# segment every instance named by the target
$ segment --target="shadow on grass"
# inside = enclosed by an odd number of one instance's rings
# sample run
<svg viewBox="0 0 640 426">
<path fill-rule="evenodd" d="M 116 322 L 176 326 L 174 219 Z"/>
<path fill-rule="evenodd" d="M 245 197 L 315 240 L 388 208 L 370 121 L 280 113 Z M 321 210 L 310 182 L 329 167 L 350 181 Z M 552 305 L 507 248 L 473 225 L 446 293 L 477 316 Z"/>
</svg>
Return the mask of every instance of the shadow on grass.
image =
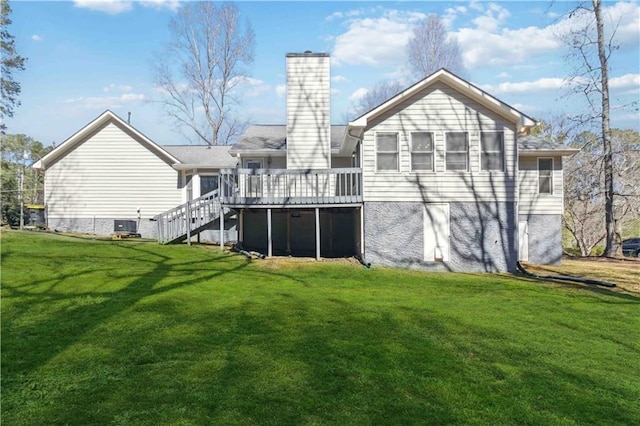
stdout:
<svg viewBox="0 0 640 426">
<path fill-rule="evenodd" d="M 2 289 L 11 313 L 3 322 L 3 414 L 7 423 L 94 424 L 229 424 L 514 423 L 596 423 L 603 417 L 622 424 L 634 424 L 639 416 L 629 384 L 606 378 L 605 370 L 619 365 L 602 365 L 603 352 L 613 347 L 612 356 L 637 353 L 638 347 L 606 332 L 587 333 L 597 323 L 582 312 L 564 317 L 572 302 L 563 298 L 549 303 L 531 302 L 524 311 L 496 305 L 468 314 L 463 306 L 479 306 L 488 300 L 515 300 L 522 292 L 501 276 L 493 287 L 483 280 L 456 287 L 451 278 L 441 278 L 449 290 L 422 293 L 420 286 L 406 286 L 405 290 L 443 297 L 439 302 L 423 303 L 418 296 L 406 297 L 394 282 L 370 286 L 371 270 L 351 285 L 335 284 L 342 272 L 335 270 L 316 276 L 250 267 L 246 260 L 203 250 L 127 244 L 106 255 L 124 267 L 97 268 L 118 283 L 103 288 L 92 282 L 87 291 L 69 291 L 69 272 L 24 284 L 10 283 Z M 508 292 L 508 297 L 495 299 L 485 294 Z M 90 272 L 80 269 L 80 277 L 91 277 Z M 584 337 L 596 338 L 603 349 Z M 594 356 L 577 356 L 588 349 Z M 555 297 L 541 292 L 541 298 Z"/>
<path fill-rule="evenodd" d="M 573 352 L 562 347 L 582 341 L 583 329 L 570 329 L 571 341 L 552 341 L 553 330 L 531 342 L 515 340 L 512 333 L 489 318 L 465 318 L 439 310 L 403 306 L 401 301 L 391 306 L 355 303 L 336 294 L 324 294 L 319 298 L 279 291 L 265 299 L 252 289 L 230 307 L 213 303 L 202 307 L 185 308 L 191 301 L 165 297 L 138 306 L 134 314 L 141 320 L 137 328 L 112 327 L 110 332 L 90 335 L 84 344 L 102 347 L 108 354 L 77 355 L 74 365 L 59 367 L 75 374 L 70 391 L 59 392 L 37 413 L 58 423 L 90 423 L 177 424 L 291 424 L 314 423 L 325 424 L 510 423 L 516 420 L 533 425 L 555 422 L 596 422 L 603 417 L 624 424 L 633 420 L 639 411 L 623 401 L 629 400 L 629 391 L 614 381 L 598 380 L 580 361 L 574 366 L 559 361 Z M 516 335 L 528 333 L 528 318 L 516 319 Z M 558 324 L 559 329 L 573 325 Z"/>
</svg>

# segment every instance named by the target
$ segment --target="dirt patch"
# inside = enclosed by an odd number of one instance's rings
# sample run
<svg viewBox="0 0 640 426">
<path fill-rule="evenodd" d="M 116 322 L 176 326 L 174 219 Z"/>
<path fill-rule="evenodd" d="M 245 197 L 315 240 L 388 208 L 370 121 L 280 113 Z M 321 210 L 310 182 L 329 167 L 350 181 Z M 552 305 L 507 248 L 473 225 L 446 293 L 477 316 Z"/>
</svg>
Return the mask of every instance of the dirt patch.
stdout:
<svg viewBox="0 0 640 426">
<path fill-rule="evenodd" d="M 528 271 L 537 274 L 557 274 L 568 275 L 612 282 L 617 285 L 617 291 L 621 291 L 640 296 L 640 260 L 632 258 L 608 258 L 600 257 L 578 258 L 571 258 L 567 257 L 562 260 L 562 265 L 534 265 L 524 264 Z"/>
</svg>

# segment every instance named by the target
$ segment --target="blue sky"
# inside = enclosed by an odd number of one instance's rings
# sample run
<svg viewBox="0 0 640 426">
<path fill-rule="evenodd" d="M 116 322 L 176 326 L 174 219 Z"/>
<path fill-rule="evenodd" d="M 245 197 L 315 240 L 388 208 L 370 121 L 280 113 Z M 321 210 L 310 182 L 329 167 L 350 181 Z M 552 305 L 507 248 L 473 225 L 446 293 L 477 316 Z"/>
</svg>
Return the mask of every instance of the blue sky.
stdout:
<svg viewBox="0 0 640 426">
<path fill-rule="evenodd" d="M 334 124 L 344 123 L 356 99 L 379 81 L 395 79 L 408 86 L 416 81 L 408 72 L 405 47 L 413 25 L 431 13 L 439 14 L 461 47 L 468 80 L 530 116 L 545 120 L 558 115 L 575 113 L 585 106 L 580 96 L 570 96 L 564 80 L 571 72 L 572 66 L 564 59 L 567 51 L 559 36 L 571 28 L 565 16 L 575 2 L 484 2 L 341 2 L 242 2 L 236 3 L 242 14 L 252 24 L 256 39 L 255 61 L 244 91 L 240 113 L 253 123 L 285 123 L 285 54 L 289 52 L 328 52 L 332 59 L 332 120 Z M 159 105 L 153 102 L 158 97 L 153 83 L 152 58 L 169 39 L 168 23 L 182 3 L 160 0 L 131 2 L 78 0 L 72 1 L 14 1 L 10 32 L 15 36 L 18 53 L 29 58 L 25 71 L 16 75 L 22 86 L 21 105 L 7 122 L 8 133 L 24 133 L 46 144 L 62 142 L 105 110 L 110 109 L 125 119 L 129 111 L 135 127 L 160 144 L 188 143 L 187 139 L 175 130 Z M 612 126 L 640 130 L 640 114 L 632 109 L 616 107 L 640 100 L 640 8 L 638 1 L 616 2 L 605 2 L 606 24 L 618 23 L 615 41 L 621 46 L 611 57 Z"/>
</svg>

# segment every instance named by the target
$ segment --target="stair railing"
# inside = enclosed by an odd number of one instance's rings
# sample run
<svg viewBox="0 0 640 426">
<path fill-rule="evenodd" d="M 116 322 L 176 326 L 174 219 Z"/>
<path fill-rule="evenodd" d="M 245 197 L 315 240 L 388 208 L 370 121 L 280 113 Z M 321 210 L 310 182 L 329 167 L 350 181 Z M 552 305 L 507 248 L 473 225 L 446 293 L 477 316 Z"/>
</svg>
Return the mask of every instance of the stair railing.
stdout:
<svg viewBox="0 0 640 426">
<path fill-rule="evenodd" d="M 190 240 L 192 235 L 220 217 L 221 211 L 220 199 L 218 190 L 214 190 L 195 199 L 189 201 L 156 216 L 158 231 L 158 239 L 159 243 L 164 244 L 186 239 Z"/>
</svg>

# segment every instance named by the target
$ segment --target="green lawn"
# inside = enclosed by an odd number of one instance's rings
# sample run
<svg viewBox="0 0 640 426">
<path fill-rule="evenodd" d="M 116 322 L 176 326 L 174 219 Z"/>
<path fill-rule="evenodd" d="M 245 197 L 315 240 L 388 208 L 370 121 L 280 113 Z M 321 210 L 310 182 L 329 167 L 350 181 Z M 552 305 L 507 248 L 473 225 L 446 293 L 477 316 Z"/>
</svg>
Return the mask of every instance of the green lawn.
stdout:
<svg viewBox="0 0 640 426">
<path fill-rule="evenodd" d="M 640 298 L 582 287 L 545 284 L 508 276 L 425 273 L 376 268 L 370 270 L 344 262 L 292 263 L 252 261 L 208 247 L 166 246 L 146 242 L 81 240 L 45 234 L 6 232 L 2 233 L 2 424 L 149 424 L 533 424 L 640 424 Z"/>
</svg>

